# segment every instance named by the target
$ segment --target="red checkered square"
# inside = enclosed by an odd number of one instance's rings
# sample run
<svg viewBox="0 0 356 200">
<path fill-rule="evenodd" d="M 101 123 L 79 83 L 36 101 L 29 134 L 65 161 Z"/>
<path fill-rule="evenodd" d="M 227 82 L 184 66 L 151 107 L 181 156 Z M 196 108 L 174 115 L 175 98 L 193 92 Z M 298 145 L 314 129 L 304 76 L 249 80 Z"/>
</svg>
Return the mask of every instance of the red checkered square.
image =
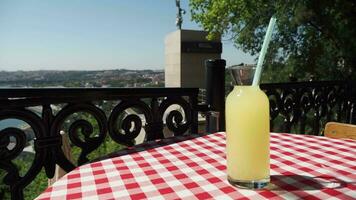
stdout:
<svg viewBox="0 0 356 200">
<path fill-rule="evenodd" d="M 171 189 L 173 188 L 167 187 L 165 188 L 159 189 L 158 191 L 163 195 L 173 193 L 175 192 Z"/>
<path fill-rule="evenodd" d="M 78 193 L 74 193 L 68 194 L 66 195 L 66 199 L 80 199 L 82 197 L 82 193 L 80 192 L 76 192 Z"/>
<path fill-rule="evenodd" d="M 147 199 L 147 196 L 143 193 L 140 193 L 136 194 L 132 194 L 131 193 L 130 198 L 134 200 Z"/>
</svg>

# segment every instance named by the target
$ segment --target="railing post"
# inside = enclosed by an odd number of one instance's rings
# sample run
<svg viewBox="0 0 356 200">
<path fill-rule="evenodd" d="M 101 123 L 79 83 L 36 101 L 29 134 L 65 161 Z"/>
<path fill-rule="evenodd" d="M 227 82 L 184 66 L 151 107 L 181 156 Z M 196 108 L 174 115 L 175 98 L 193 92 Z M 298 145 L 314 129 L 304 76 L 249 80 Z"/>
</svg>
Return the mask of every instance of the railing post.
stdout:
<svg viewBox="0 0 356 200">
<path fill-rule="evenodd" d="M 70 142 L 68 137 L 65 133 L 64 131 L 60 131 L 61 136 L 62 140 L 62 146 L 61 148 L 65 156 L 70 162 L 75 163 L 73 162 L 73 158 L 72 156 Z M 48 179 L 48 186 L 50 186 L 67 173 L 66 171 L 62 169 L 59 165 L 56 165 L 54 177 L 50 179 Z"/>
<path fill-rule="evenodd" d="M 224 131 L 225 129 L 225 71 L 226 61 L 222 59 L 210 59 L 205 61 L 206 73 L 206 102 L 209 106 L 209 110 L 219 112 L 219 131 Z"/>
</svg>

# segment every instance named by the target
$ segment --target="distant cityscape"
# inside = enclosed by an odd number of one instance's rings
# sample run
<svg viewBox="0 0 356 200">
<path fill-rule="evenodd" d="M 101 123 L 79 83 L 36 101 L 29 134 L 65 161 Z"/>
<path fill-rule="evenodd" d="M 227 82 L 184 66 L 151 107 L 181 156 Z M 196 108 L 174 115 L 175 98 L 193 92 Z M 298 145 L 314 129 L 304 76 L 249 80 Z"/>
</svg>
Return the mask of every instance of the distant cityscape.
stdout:
<svg viewBox="0 0 356 200">
<path fill-rule="evenodd" d="M 164 87 L 164 70 L 136 70 L 118 69 L 116 70 L 108 70 L 86 71 L 62 71 L 58 70 L 22 71 L 16 71 L 12 72 L 6 71 L 0 71 L 0 87 L 4 88 L 9 87 L 81 87 L 145 87 Z"/>
</svg>

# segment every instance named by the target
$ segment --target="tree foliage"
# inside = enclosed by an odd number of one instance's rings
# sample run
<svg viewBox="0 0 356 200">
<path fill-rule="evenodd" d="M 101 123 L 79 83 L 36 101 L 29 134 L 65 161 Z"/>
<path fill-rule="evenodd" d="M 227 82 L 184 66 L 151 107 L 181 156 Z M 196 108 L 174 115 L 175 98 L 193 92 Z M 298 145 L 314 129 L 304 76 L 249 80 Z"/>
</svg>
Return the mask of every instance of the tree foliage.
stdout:
<svg viewBox="0 0 356 200">
<path fill-rule="evenodd" d="M 268 23 L 271 16 L 275 15 L 277 19 L 276 29 L 266 57 L 264 81 L 288 80 L 288 75 L 290 74 L 299 79 L 309 79 L 309 75 L 313 75 L 315 79 L 326 80 L 351 78 L 355 79 L 356 71 L 356 0 L 350 0 L 240 0 L 190 0 L 190 6 L 192 15 L 192 19 L 201 25 L 206 30 L 210 33 L 208 37 L 216 37 L 221 35 L 233 41 L 236 47 L 252 55 L 257 55 L 260 50 Z"/>
</svg>

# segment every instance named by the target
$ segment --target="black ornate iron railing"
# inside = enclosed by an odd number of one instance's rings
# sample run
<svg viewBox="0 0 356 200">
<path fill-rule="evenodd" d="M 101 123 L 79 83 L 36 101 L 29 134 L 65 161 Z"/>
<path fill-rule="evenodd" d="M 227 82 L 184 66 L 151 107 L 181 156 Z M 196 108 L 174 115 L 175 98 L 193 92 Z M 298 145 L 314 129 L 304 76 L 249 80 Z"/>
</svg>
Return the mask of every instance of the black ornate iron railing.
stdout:
<svg viewBox="0 0 356 200">
<path fill-rule="evenodd" d="M 88 155 L 102 144 L 108 133 L 111 138 L 119 144 L 130 146 L 135 145 L 134 140 L 144 128 L 145 134 L 145 141 L 151 141 L 165 138 L 164 122 L 173 136 L 197 133 L 197 101 L 198 89 L 172 88 L 157 88 L 103 89 L 97 88 L 84 89 L 0 89 L 0 120 L 11 119 L 17 119 L 27 123 L 32 130 L 35 138 L 34 143 L 35 157 L 31 166 L 24 175 L 20 176 L 18 168 L 13 161 L 24 149 L 27 141 L 25 132 L 18 128 L 10 127 L 0 130 L 0 169 L 6 172 L 3 182 L 10 187 L 11 199 L 23 199 L 23 190 L 40 172 L 44 167 L 47 177 L 54 177 L 56 164 L 66 171 L 74 170 L 75 165 L 65 157 L 61 148 L 62 142 L 60 131 L 64 129 L 68 119 L 81 113 L 91 116 L 91 120 L 80 118 L 75 118 L 66 130 L 73 146 L 78 146 L 81 150 L 77 163 L 81 165 L 88 162 Z M 105 105 L 105 101 L 109 101 L 115 104 L 111 107 Z M 97 125 L 94 129 L 93 119 Z"/>
<path fill-rule="evenodd" d="M 356 113 L 355 109 L 356 103 L 356 93 L 355 88 L 351 87 L 356 83 L 351 81 L 311 81 L 309 82 L 297 82 L 270 84 L 262 84 L 261 89 L 265 91 L 270 101 L 270 111 L 271 131 L 292 132 L 302 134 L 322 135 L 322 129 L 327 121 L 334 121 L 350 123 L 356 123 Z"/>
</svg>

